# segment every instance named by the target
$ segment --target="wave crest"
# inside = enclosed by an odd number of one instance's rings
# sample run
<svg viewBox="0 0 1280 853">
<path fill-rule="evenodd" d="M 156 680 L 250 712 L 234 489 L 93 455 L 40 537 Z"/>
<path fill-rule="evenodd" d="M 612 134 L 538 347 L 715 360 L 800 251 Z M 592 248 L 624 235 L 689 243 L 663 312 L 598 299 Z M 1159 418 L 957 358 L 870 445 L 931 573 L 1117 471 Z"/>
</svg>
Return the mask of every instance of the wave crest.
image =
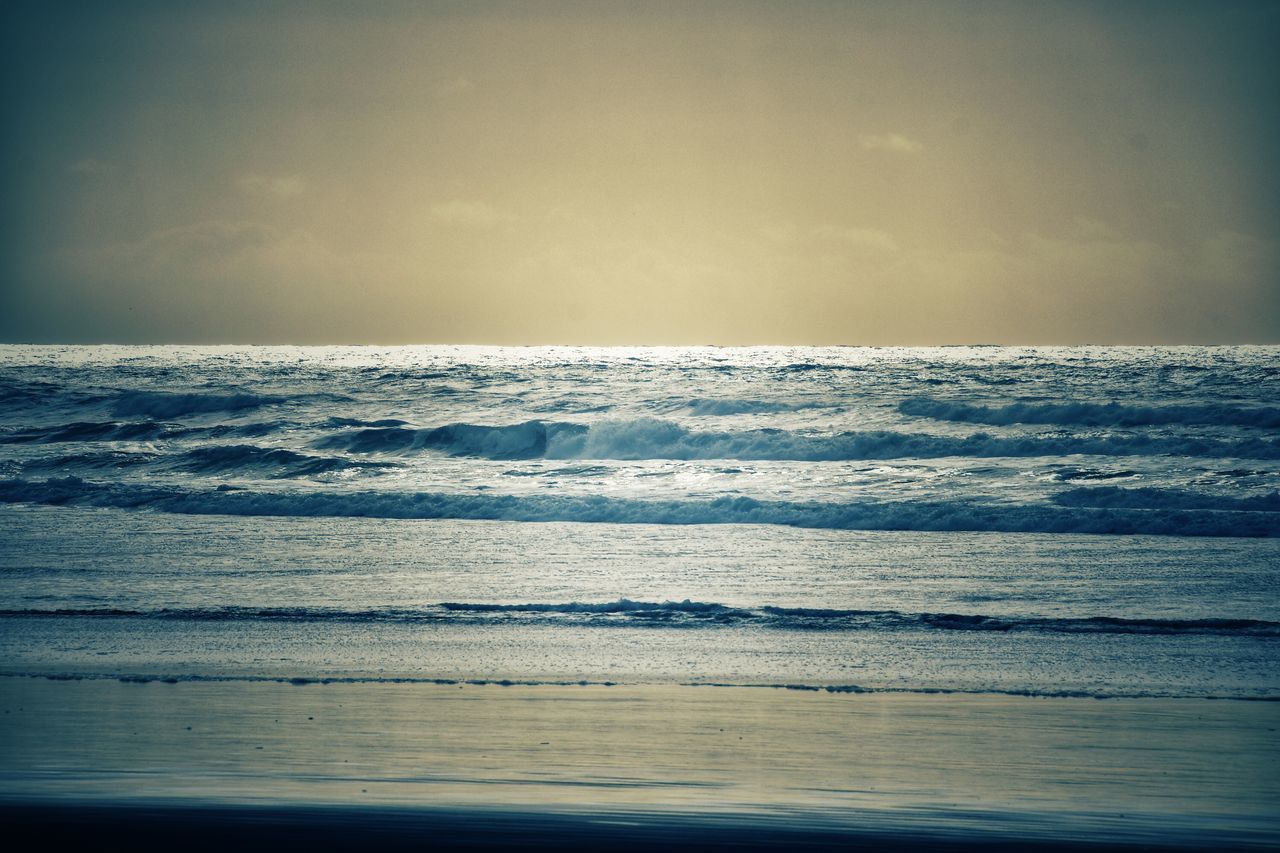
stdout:
<svg viewBox="0 0 1280 853">
<path fill-rule="evenodd" d="M 394 426 L 376 427 L 344 432 L 319 441 L 315 446 L 325 449 L 336 449 L 358 453 L 401 453 L 425 450 L 435 450 L 458 456 L 473 456 L 501 460 L 541 458 L 547 454 L 549 434 L 559 431 L 567 434 L 586 432 L 586 428 L 570 424 L 550 424 L 536 420 L 508 426 L 491 426 L 462 423 L 427 429 L 419 429 Z"/>
</svg>

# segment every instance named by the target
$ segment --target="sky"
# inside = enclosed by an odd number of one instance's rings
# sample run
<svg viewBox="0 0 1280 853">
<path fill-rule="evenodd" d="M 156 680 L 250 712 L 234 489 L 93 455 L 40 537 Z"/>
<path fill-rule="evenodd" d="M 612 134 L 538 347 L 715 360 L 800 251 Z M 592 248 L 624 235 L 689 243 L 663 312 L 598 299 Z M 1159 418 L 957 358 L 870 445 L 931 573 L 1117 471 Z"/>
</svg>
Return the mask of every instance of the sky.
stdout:
<svg viewBox="0 0 1280 853">
<path fill-rule="evenodd" d="M 0 172 L 0 341 L 150 343 L 827 344 L 859 345 L 1280 343 L 1280 2 L 664 2 L 640 3 L 17 2 L 3 5 Z"/>
</svg>

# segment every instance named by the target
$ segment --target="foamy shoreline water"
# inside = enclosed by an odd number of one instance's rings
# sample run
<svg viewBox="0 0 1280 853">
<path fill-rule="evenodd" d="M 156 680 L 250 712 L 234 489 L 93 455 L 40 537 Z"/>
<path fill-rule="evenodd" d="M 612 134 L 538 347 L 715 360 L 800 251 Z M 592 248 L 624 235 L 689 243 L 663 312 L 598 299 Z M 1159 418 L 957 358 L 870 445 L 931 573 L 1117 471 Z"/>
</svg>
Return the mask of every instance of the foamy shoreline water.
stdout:
<svg viewBox="0 0 1280 853">
<path fill-rule="evenodd" d="M 1275 540 L 890 531 L 804 531 L 769 525 L 680 526 L 194 516 L 36 505 L 0 512 L 0 529 L 10 546 L 0 563 L 9 581 L 0 600 L 0 673 L 139 679 L 374 679 L 799 685 L 853 691 L 952 691 L 1044 695 L 1274 698 L 1280 681 L 1280 661 L 1275 654 L 1280 608 L 1266 581 Z"/>
</svg>

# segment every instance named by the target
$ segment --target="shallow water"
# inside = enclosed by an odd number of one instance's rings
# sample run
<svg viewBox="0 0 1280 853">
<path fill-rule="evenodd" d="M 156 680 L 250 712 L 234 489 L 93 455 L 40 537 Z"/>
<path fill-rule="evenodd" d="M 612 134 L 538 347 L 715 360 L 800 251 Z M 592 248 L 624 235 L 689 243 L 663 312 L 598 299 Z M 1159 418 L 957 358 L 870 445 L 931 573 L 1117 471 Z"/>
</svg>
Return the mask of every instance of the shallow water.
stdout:
<svg viewBox="0 0 1280 853">
<path fill-rule="evenodd" d="M 406 684 L 122 683 L 112 680 L 0 679 L 0 814 L 21 819 L 32 800 L 65 806 L 54 826 L 101 822 L 75 808 L 78 804 L 147 809 L 137 820 L 186 836 L 227 820 L 227 806 L 310 807 L 307 813 L 258 811 L 247 847 L 261 847 L 263 825 L 284 824 L 322 847 L 383 843 L 381 809 L 399 809 L 423 822 L 414 850 L 449 809 L 459 809 L 448 829 L 469 848 L 504 810 L 522 814 L 525 833 L 501 845 L 597 849 L 617 843 L 575 844 L 544 818 L 573 815 L 620 823 L 623 849 L 653 849 L 632 834 L 667 827 L 657 846 L 684 848 L 796 847 L 790 834 L 825 831 L 829 837 L 801 849 L 1021 849 L 1059 840 L 1075 845 L 1050 849 L 1273 849 L 1277 837 L 1276 704 L 1153 699 L 1096 701 L 995 696 L 847 695 L 743 688 L 494 686 Z M 348 829 L 335 837 L 315 830 L 331 808 Z M 696 821 L 705 823 L 700 844 L 689 840 Z"/>
</svg>

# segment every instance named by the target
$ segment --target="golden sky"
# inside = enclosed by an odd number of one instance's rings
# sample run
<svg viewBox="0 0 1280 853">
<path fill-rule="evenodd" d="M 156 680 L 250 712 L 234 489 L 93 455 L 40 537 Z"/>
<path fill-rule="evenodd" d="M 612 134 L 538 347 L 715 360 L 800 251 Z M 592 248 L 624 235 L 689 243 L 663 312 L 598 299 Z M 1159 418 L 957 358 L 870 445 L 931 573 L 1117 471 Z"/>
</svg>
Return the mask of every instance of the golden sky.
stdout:
<svg viewBox="0 0 1280 853">
<path fill-rule="evenodd" d="M 318 3 L 6 3 L 3 13 L 3 216 L 0 340 L 85 342 L 750 344 L 1111 343 L 1280 342 L 1280 50 L 1280 4 L 1143 2 Z"/>
</svg>

